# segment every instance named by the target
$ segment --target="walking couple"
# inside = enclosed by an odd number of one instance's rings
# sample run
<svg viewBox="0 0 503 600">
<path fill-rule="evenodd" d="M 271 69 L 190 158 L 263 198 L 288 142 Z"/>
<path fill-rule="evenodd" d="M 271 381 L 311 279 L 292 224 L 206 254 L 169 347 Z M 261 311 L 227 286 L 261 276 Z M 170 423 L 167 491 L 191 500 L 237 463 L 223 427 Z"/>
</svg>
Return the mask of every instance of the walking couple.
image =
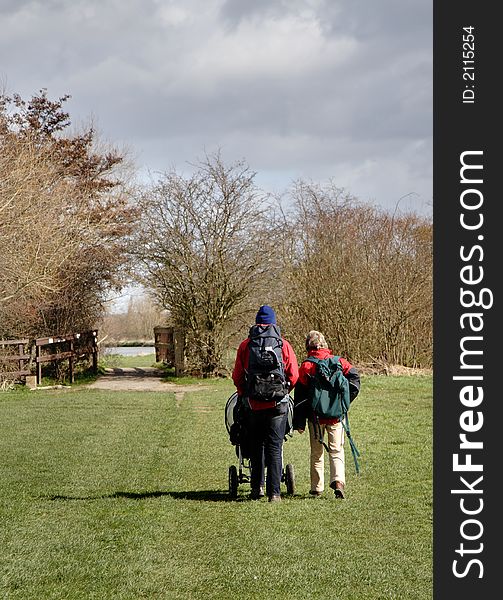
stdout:
<svg viewBox="0 0 503 600">
<path fill-rule="evenodd" d="M 283 446 L 287 425 L 290 395 L 294 390 L 294 401 L 293 428 L 301 433 L 305 430 L 307 420 L 310 437 L 310 494 L 320 496 L 324 490 L 324 446 L 322 442 L 326 434 L 329 454 L 330 486 L 338 498 L 345 498 L 345 475 L 344 428 L 340 419 L 322 419 L 316 417 L 311 407 L 310 398 L 311 390 L 310 381 L 314 376 L 317 360 L 323 360 L 333 356 L 322 333 L 314 330 L 308 333 L 305 341 L 306 357 L 299 367 L 295 353 L 290 343 L 283 337 L 277 324 L 275 311 L 269 305 L 262 305 L 256 314 L 255 325 L 250 328 L 248 337 L 241 342 L 238 349 L 232 376 L 239 398 L 247 404 L 248 412 L 247 426 L 251 472 L 251 499 L 259 499 L 267 494 L 269 502 L 281 501 L 280 487 L 283 465 Z M 360 379 L 357 369 L 341 356 L 340 363 L 344 377 L 348 380 L 350 399 L 354 399 L 360 390 Z"/>
</svg>

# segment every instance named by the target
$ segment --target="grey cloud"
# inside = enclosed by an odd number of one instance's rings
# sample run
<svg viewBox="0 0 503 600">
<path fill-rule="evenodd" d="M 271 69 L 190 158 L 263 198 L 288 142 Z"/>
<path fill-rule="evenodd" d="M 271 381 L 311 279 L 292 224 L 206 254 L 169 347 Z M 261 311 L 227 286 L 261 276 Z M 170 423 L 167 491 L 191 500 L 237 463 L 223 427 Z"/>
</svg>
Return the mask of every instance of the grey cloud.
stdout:
<svg viewBox="0 0 503 600">
<path fill-rule="evenodd" d="M 226 0 L 223 4 L 220 10 L 220 14 L 224 20 L 235 26 L 244 19 L 249 18 L 262 13 L 268 14 L 275 10 L 275 3 L 272 3 L 268 0 L 257 0 L 254 2 L 250 2 L 247 0 Z"/>
<path fill-rule="evenodd" d="M 204 0 L 171 1 L 137 0 L 120 4 L 111 0 L 64 1 L 45 3 L 4 1 L 0 3 L 0 18 L 6 25 L 0 40 L 0 81 L 5 80 L 9 88 L 26 96 L 45 86 L 52 97 L 68 93 L 73 96 L 68 106 L 75 123 L 92 115 L 106 139 L 131 146 L 143 169 L 161 170 L 191 161 L 206 150 L 223 149 L 225 159 L 246 158 L 264 183 L 283 187 L 299 176 L 323 179 L 335 177 L 383 204 L 412 191 L 431 201 L 431 177 L 432 95 L 431 4 L 422 0 L 329 1 L 309 0 L 284 1 Z M 17 10 L 19 5 L 24 9 L 23 18 Z"/>
<path fill-rule="evenodd" d="M 328 0 L 323 3 L 320 13 L 320 19 L 326 32 L 332 35 L 349 34 L 363 40 L 367 40 L 377 37 L 389 37 L 389 43 L 393 45 L 393 39 L 399 39 L 403 36 L 420 38 L 422 35 L 431 40 L 432 33 L 433 3 L 413 0 L 382 0 L 371 2 L 367 0 L 337 0 L 333 2 Z"/>
<path fill-rule="evenodd" d="M 17 12 L 23 8 L 27 5 L 31 3 L 32 0 L 0 0 L 0 14 L 2 13 L 6 14 L 7 13 Z"/>
<path fill-rule="evenodd" d="M 281 18 L 289 14 L 297 15 L 303 11 L 308 10 L 314 10 L 311 7 L 312 2 L 307 2 L 304 0 L 242 0 L 226 0 L 222 5 L 220 11 L 220 15 L 227 24 L 235 27 L 245 20 L 261 20 L 271 18 Z M 325 3 L 316 1 L 313 6 L 318 6 L 317 10 L 321 10 L 318 5 Z"/>
</svg>

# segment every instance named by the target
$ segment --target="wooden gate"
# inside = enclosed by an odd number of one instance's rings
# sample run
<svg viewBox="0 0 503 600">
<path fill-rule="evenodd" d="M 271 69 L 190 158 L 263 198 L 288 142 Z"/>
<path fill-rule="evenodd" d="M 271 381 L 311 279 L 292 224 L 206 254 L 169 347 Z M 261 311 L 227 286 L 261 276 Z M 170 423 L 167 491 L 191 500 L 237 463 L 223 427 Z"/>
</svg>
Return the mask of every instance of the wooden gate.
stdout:
<svg viewBox="0 0 503 600">
<path fill-rule="evenodd" d="M 154 328 L 154 341 L 156 356 L 156 362 L 162 362 L 171 367 L 174 367 L 176 376 L 182 375 L 185 371 L 185 337 L 182 330 L 171 326 L 158 326 Z"/>
</svg>

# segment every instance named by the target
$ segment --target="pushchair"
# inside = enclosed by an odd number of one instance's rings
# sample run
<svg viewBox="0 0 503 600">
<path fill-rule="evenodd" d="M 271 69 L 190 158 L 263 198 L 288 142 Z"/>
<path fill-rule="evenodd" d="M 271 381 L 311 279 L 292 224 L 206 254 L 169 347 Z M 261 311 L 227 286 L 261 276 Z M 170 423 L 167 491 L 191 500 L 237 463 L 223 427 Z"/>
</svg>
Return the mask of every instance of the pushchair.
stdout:
<svg viewBox="0 0 503 600">
<path fill-rule="evenodd" d="M 236 499 L 238 492 L 238 485 L 245 483 L 250 483 L 251 477 L 250 455 L 247 445 L 245 426 L 245 418 L 243 406 L 238 400 L 238 395 L 236 392 L 228 398 L 225 408 L 225 423 L 231 444 L 235 446 L 235 450 L 238 461 L 238 466 L 232 464 L 228 470 L 228 483 L 229 497 Z M 292 496 L 295 492 L 295 475 L 293 465 L 289 463 L 284 466 L 282 471 L 281 482 L 286 485 L 286 493 Z M 292 425 L 293 417 L 293 399 L 288 395 L 289 407 L 287 424 L 285 436 L 285 441 L 294 434 Z"/>
</svg>

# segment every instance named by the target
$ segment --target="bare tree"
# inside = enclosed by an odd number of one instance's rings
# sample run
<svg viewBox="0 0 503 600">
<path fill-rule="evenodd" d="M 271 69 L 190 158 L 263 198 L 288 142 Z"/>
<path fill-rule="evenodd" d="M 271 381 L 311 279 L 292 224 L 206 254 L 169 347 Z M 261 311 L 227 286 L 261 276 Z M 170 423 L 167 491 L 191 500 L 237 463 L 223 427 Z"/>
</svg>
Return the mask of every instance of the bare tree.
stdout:
<svg viewBox="0 0 503 600">
<path fill-rule="evenodd" d="M 111 344 L 123 341 L 131 342 L 135 341 L 143 343 L 147 341 L 151 342 L 154 338 L 154 327 L 165 324 L 166 316 L 156 303 L 148 296 L 143 296 L 135 298 L 131 295 L 126 312 L 109 312 L 104 318 L 100 327 L 101 335 L 106 337 L 107 344 Z"/>
<path fill-rule="evenodd" d="M 67 96 L 51 102 L 44 90 L 27 102 L 16 95 L 11 98 L 0 94 L 0 265 L 0 329 L 3 336 L 40 335 L 93 327 L 102 310 L 106 292 L 110 286 L 119 285 L 119 277 L 125 260 L 124 243 L 136 213 L 130 206 L 125 175 L 122 171 L 123 157 L 119 152 L 98 149 L 92 127 L 80 134 L 65 136 L 62 131 L 69 125 L 69 115 L 62 108 Z"/>
<path fill-rule="evenodd" d="M 0 310 L 6 311 L 7 307 L 31 298 L 33 302 L 40 303 L 59 289 L 58 275 L 65 262 L 77 254 L 79 245 L 73 235 L 78 228 L 77 214 L 65 215 L 65 209 L 72 197 L 71 191 L 59 175 L 51 156 L 41 151 L 30 137 L 26 136 L 21 140 L 14 136 L 4 136 L 1 142 L 0 163 L 0 239 L 2 243 L 2 251 L 0 255 Z"/>
<path fill-rule="evenodd" d="M 290 190 L 291 210 L 287 216 L 289 227 L 284 247 L 283 276 L 287 292 L 281 309 L 286 318 L 289 335 L 298 350 L 302 352 L 305 333 L 313 328 L 323 331 L 336 351 L 359 362 L 400 364 L 410 366 L 430 366 L 432 359 L 432 226 L 430 221 L 413 214 L 391 214 L 372 206 L 363 204 L 331 183 L 324 186 L 299 180 Z"/>
<path fill-rule="evenodd" d="M 189 363 L 201 370 L 204 375 L 214 375 L 222 366 L 222 357 L 231 336 L 258 297 L 270 296 L 271 283 L 278 266 L 274 231 L 276 226 L 274 213 L 254 184 L 254 173 L 241 161 L 227 167 L 217 153 L 198 164 L 194 173 L 186 178 L 174 171 L 166 174 L 142 196 L 140 203 L 143 214 L 141 227 L 135 240 L 138 271 L 143 284 L 153 290 L 161 306 L 168 310 L 174 323 L 186 330 Z"/>
</svg>

